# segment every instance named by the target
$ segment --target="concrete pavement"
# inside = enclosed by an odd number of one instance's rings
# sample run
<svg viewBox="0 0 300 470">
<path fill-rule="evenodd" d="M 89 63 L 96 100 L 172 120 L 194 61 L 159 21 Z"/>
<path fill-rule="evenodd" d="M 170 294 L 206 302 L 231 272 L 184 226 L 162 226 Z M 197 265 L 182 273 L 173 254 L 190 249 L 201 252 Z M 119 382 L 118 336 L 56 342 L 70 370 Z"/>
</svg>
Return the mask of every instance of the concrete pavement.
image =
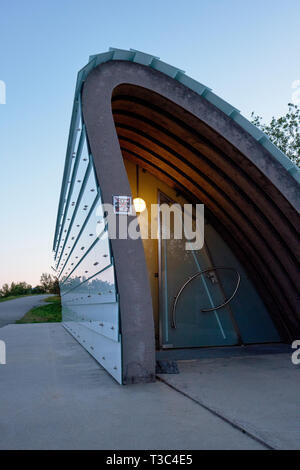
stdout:
<svg viewBox="0 0 300 470">
<path fill-rule="evenodd" d="M 194 402 L 161 382 L 156 383 L 121 386 L 92 358 L 60 324 L 40 324 L 10 325 L 0 329 L 0 338 L 6 342 L 7 354 L 7 365 L 0 365 L 0 449 L 176 449 L 264 449 L 263 445 L 233 427 Z"/>
<path fill-rule="evenodd" d="M 30 309 L 42 303 L 44 299 L 50 296 L 50 294 L 44 294 L 42 295 L 37 295 L 22 297 L 16 299 L 0 302 L 0 328 L 6 325 L 13 323 L 18 320 L 22 318 Z"/>
<path fill-rule="evenodd" d="M 291 360 L 292 349 L 286 346 L 283 350 L 289 350 L 283 354 L 278 353 L 278 347 L 272 346 L 276 353 L 258 355 L 259 346 L 242 348 L 242 354 L 237 356 L 178 361 L 179 375 L 161 375 L 162 379 L 180 392 L 214 411 L 275 449 L 300 449 L 300 403 L 299 399 L 300 381 L 300 365 L 294 365 Z M 253 348 L 257 350 L 253 355 Z"/>
</svg>

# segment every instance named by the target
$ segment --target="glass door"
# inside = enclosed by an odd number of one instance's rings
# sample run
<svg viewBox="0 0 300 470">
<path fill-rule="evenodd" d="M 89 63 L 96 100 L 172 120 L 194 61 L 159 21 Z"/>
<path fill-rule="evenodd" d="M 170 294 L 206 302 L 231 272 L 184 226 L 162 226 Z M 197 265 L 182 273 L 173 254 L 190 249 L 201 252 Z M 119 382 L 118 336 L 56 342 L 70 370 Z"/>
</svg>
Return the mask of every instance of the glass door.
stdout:
<svg viewBox="0 0 300 470">
<path fill-rule="evenodd" d="M 170 222 L 170 239 L 163 239 L 161 235 L 164 229 L 162 218 L 160 216 L 160 241 L 159 245 L 160 271 L 160 345 L 164 348 L 176 348 L 210 346 L 235 345 L 241 342 L 239 332 L 230 308 L 228 300 L 237 292 L 239 283 L 239 274 L 236 269 L 213 266 L 209 251 L 205 243 L 201 250 L 193 251 L 186 251 L 186 239 L 174 239 L 174 218 Z M 165 203 L 170 204 L 174 203 L 160 192 L 160 204 Z M 231 294 L 224 295 L 223 283 L 226 278 L 226 287 L 231 286 Z"/>
</svg>

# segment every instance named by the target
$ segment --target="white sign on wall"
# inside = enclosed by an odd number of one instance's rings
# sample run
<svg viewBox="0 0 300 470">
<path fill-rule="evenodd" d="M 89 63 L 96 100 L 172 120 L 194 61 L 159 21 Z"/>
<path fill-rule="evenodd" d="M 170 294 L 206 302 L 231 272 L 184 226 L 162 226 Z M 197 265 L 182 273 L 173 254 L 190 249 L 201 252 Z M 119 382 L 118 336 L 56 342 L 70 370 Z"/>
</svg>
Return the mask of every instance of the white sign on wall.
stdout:
<svg viewBox="0 0 300 470">
<path fill-rule="evenodd" d="M 132 198 L 129 196 L 113 196 L 113 201 L 114 213 L 117 214 L 125 214 L 129 215 L 132 214 Z"/>
</svg>

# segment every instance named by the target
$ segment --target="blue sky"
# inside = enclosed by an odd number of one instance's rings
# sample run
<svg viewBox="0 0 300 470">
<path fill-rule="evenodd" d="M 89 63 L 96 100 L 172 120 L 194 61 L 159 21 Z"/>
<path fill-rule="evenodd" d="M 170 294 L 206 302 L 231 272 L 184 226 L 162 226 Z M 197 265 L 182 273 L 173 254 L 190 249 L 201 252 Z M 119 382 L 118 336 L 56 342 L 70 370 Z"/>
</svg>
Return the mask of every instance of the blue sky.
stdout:
<svg viewBox="0 0 300 470">
<path fill-rule="evenodd" d="M 0 6 L 0 80 L 5 81 L 7 89 L 6 105 L 0 104 L 0 186 L 1 208 L 0 255 L 0 283 L 24 280 L 33 284 L 38 283 L 41 272 L 51 272 L 53 236 L 77 71 L 86 63 L 90 54 L 106 51 L 108 47 L 133 48 L 154 54 L 163 60 L 184 70 L 191 76 L 212 88 L 215 92 L 235 106 L 248 118 L 252 110 L 269 120 L 272 116 L 285 113 L 292 94 L 291 83 L 300 79 L 300 26 L 300 0 L 150 0 L 80 0 L 2 0 Z"/>
</svg>

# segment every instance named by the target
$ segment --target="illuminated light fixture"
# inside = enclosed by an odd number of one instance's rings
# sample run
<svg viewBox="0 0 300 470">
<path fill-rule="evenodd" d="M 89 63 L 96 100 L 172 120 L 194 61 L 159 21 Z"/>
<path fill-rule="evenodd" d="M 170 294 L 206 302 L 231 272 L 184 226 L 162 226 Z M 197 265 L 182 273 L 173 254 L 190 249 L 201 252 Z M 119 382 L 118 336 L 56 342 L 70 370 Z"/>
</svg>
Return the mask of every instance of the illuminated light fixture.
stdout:
<svg viewBox="0 0 300 470">
<path fill-rule="evenodd" d="M 146 209 L 146 205 L 145 201 L 141 198 L 138 197 L 133 199 L 134 209 L 135 207 L 135 212 L 138 213 L 142 212 Z"/>
<path fill-rule="evenodd" d="M 134 207 L 136 213 L 140 213 L 144 211 L 146 208 L 146 203 L 143 199 L 139 197 L 139 167 L 140 166 L 136 165 L 136 187 L 137 197 L 133 199 L 133 203 Z"/>
</svg>

